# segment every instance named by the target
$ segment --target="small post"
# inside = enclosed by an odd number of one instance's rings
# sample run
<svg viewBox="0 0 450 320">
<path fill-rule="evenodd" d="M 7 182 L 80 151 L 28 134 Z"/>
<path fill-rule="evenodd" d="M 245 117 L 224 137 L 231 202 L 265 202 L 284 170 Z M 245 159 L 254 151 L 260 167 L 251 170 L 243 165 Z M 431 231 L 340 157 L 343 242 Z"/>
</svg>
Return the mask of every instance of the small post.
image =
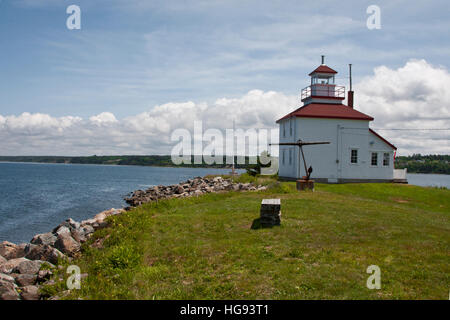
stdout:
<svg viewBox="0 0 450 320">
<path fill-rule="evenodd" d="M 269 227 L 281 224 L 281 204 L 280 199 L 263 199 L 261 203 L 260 216 L 260 222 L 262 227 Z"/>
<path fill-rule="evenodd" d="M 296 180 L 296 188 L 298 191 L 302 191 L 309 190 L 314 191 L 314 180 L 299 179 L 301 180 Z M 304 178 L 306 178 L 305 176 Z"/>
</svg>

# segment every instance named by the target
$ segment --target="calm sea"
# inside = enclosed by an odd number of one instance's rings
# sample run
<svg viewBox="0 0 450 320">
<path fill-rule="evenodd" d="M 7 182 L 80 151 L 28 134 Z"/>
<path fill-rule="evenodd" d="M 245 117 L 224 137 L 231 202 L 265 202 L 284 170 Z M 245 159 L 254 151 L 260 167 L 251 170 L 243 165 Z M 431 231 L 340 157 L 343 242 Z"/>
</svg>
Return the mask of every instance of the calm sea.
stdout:
<svg viewBox="0 0 450 320">
<path fill-rule="evenodd" d="M 120 208 L 127 204 L 122 199 L 135 189 L 145 189 L 154 185 L 164 185 L 175 184 L 193 177 L 209 174 L 228 173 L 229 169 L 191 168 L 172 168 L 129 166 L 83 165 L 20 163 L 0 163 L 0 241 L 6 240 L 17 243 L 30 241 L 35 234 L 48 232 L 61 222 L 70 217 L 78 221 L 93 217 L 97 213 L 113 207 Z M 450 175 L 418 174 L 408 174 L 408 183 L 424 186 L 444 186 L 450 188 Z"/>
<path fill-rule="evenodd" d="M 48 164 L 24 163 L 0 163 L 0 241 L 7 240 L 16 243 L 29 242 L 35 234 L 48 232 L 64 220 L 70 217 L 77 221 L 93 217 L 97 213 L 113 207 L 120 208 L 127 205 L 122 199 L 133 191 L 139 189 L 145 189 L 154 185 L 166 185 L 175 184 L 197 176 L 203 176 L 208 174 L 229 173 L 230 169 L 190 168 L 176 168 L 125 166 Z"/>
<path fill-rule="evenodd" d="M 450 175 L 440 174 L 412 174 L 408 173 L 407 176 L 408 183 L 413 185 L 424 186 L 428 186 L 443 187 L 450 188 Z"/>
</svg>

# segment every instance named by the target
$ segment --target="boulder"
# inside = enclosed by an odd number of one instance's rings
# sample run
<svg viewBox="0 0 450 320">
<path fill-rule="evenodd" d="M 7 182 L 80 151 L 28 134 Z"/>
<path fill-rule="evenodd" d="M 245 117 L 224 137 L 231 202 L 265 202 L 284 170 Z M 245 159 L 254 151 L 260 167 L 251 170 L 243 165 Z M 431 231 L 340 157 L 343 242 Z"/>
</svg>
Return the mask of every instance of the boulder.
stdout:
<svg viewBox="0 0 450 320">
<path fill-rule="evenodd" d="M 71 231 L 71 235 L 74 240 L 80 243 L 84 243 L 87 239 L 85 235 L 84 230 L 81 228 L 76 228 L 78 229 L 74 229 Z"/>
<path fill-rule="evenodd" d="M 57 241 L 55 243 L 55 247 L 63 253 L 72 256 L 76 253 L 80 251 L 81 248 L 79 243 L 72 238 L 70 234 L 60 234 L 62 235 L 58 235 Z"/>
<path fill-rule="evenodd" d="M 174 194 L 180 194 L 184 193 L 184 188 L 182 186 L 178 185 L 176 185 L 175 188 L 174 192 L 176 193 Z"/>
<path fill-rule="evenodd" d="M 14 290 L 18 287 L 12 282 L 8 281 L 0 280 L 0 300 L 19 300 L 20 297 L 16 290 Z"/>
<path fill-rule="evenodd" d="M 15 279 L 11 276 L 6 274 L 0 273 L 0 281 L 6 281 L 14 283 L 15 281 Z"/>
<path fill-rule="evenodd" d="M 53 274 L 54 273 L 50 270 L 46 269 L 44 270 L 40 270 L 38 273 L 37 277 L 37 281 L 35 282 L 40 283 L 45 282 L 49 280 Z"/>
<path fill-rule="evenodd" d="M 194 193 L 194 195 L 198 196 L 203 194 L 204 193 L 200 190 L 195 190 Z"/>
<path fill-rule="evenodd" d="M 26 258 L 32 260 L 40 260 L 49 262 L 53 264 L 57 264 L 59 259 L 65 257 L 64 254 L 57 249 L 48 245 L 44 244 L 40 244 L 42 245 L 31 245 L 26 248 Z"/>
<path fill-rule="evenodd" d="M 76 229 L 80 228 L 80 223 L 75 221 L 71 218 L 70 218 L 65 221 L 68 223 L 69 227 L 69 229 Z"/>
<path fill-rule="evenodd" d="M 31 243 L 36 245 L 40 245 L 40 244 L 53 246 L 57 239 L 57 238 L 53 233 L 49 232 L 48 233 L 40 234 L 37 235 L 32 238 Z"/>
<path fill-rule="evenodd" d="M 36 282 L 38 277 L 37 275 L 29 274 L 20 274 L 15 277 L 15 280 L 18 286 L 23 287 L 31 285 L 34 285 Z"/>
<path fill-rule="evenodd" d="M 27 260 L 18 264 L 12 271 L 21 274 L 30 274 L 34 275 L 38 274 L 39 271 L 44 261 L 38 260 Z"/>
<path fill-rule="evenodd" d="M 113 208 L 99 213 L 93 218 L 99 223 L 99 224 L 105 220 L 108 217 L 112 215 L 115 215 L 120 214 L 126 210 Z"/>
<path fill-rule="evenodd" d="M 7 259 L 0 255 L 0 265 L 3 263 L 7 261 Z"/>
<path fill-rule="evenodd" d="M 81 227 L 91 226 L 95 224 L 96 223 L 98 222 L 95 219 L 91 218 L 92 219 L 83 220 L 81 223 Z"/>
<path fill-rule="evenodd" d="M 55 235 L 57 237 L 61 235 L 70 235 L 71 233 L 71 231 L 69 227 L 62 224 L 53 230 L 55 231 L 53 232 Z"/>
<path fill-rule="evenodd" d="M 95 230 L 94 229 L 91 225 L 84 225 L 82 228 L 85 235 L 87 237 L 93 233 L 94 233 Z"/>
<path fill-rule="evenodd" d="M 39 292 L 39 290 L 38 286 L 30 285 L 29 285 L 22 288 L 21 289 L 21 295 L 22 299 L 27 300 L 39 300 L 41 296 Z"/>
<path fill-rule="evenodd" d="M 6 262 L 0 265 L 0 273 L 8 274 L 12 273 L 15 268 L 21 263 L 25 261 L 29 261 L 28 259 L 21 257 L 23 258 L 18 258 L 9 260 Z"/>
<path fill-rule="evenodd" d="M 16 244 L 7 241 L 3 241 L 5 242 L 0 243 L 0 255 L 6 259 L 8 260 L 13 259 L 24 257 L 25 253 L 24 252 L 25 244 L 16 245 Z"/>
</svg>

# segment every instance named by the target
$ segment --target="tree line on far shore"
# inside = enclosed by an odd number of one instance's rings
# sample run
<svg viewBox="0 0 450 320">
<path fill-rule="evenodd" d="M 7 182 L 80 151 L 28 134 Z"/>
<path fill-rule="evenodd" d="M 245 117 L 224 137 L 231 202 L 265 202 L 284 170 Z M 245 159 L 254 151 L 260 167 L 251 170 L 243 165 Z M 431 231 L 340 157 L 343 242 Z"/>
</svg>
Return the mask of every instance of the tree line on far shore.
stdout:
<svg viewBox="0 0 450 320">
<path fill-rule="evenodd" d="M 191 157 L 191 164 L 174 165 L 170 155 L 133 155 L 111 156 L 100 156 L 94 155 L 92 156 L 81 156 L 77 157 L 59 156 L 0 156 L 0 161 L 21 162 L 54 163 L 81 164 L 127 165 L 154 166 L 173 167 L 171 166 L 190 167 L 206 167 L 221 168 L 230 167 L 226 160 L 226 157 L 223 157 L 223 164 L 208 164 L 203 161 L 201 164 L 194 164 L 194 156 Z M 450 174 L 450 155 L 428 155 L 414 154 L 410 156 L 397 156 L 395 160 L 395 168 L 400 169 L 407 168 L 409 173 L 427 173 Z M 234 160 L 236 169 L 249 169 L 255 167 L 255 165 L 250 164 L 250 157 L 244 157 L 244 164 L 239 164 L 236 156 Z"/>
<path fill-rule="evenodd" d="M 230 167 L 231 158 L 227 160 L 225 156 L 223 158 L 223 164 L 216 163 L 212 164 L 209 164 L 203 161 L 201 164 L 196 164 L 192 155 L 190 163 L 177 165 L 173 163 L 170 155 L 137 155 L 105 156 L 100 156 L 94 155 L 92 156 L 11 156 L 0 156 L 0 161 L 19 162 L 53 163 L 68 164 L 92 164 L 115 165 L 129 165 L 150 166 L 173 167 L 204 167 L 223 168 Z M 239 164 L 237 160 L 238 156 L 234 158 L 235 168 L 246 168 L 249 163 L 249 157 L 244 157 L 245 164 Z"/>
<path fill-rule="evenodd" d="M 407 168 L 409 173 L 425 173 L 446 174 L 450 174 L 450 155 L 428 155 L 414 154 L 410 156 L 397 156 L 395 159 L 395 168 L 400 169 Z"/>
</svg>

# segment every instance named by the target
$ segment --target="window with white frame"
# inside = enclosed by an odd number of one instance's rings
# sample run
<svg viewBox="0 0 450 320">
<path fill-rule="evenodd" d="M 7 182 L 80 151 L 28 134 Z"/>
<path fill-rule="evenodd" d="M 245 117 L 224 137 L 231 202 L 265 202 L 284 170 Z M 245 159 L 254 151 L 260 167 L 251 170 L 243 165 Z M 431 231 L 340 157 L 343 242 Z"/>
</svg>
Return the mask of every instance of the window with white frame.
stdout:
<svg viewBox="0 0 450 320">
<path fill-rule="evenodd" d="M 350 162 L 353 164 L 357 164 L 358 162 L 358 149 L 351 149 L 351 153 Z"/>
<path fill-rule="evenodd" d="M 377 166 L 378 164 L 378 153 L 376 152 L 372 152 L 371 155 L 371 165 L 373 166 Z"/>
<path fill-rule="evenodd" d="M 383 156 L 383 166 L 389 166 L 390 164 L 390 153 L 384 153 Z"/>
</svg>

